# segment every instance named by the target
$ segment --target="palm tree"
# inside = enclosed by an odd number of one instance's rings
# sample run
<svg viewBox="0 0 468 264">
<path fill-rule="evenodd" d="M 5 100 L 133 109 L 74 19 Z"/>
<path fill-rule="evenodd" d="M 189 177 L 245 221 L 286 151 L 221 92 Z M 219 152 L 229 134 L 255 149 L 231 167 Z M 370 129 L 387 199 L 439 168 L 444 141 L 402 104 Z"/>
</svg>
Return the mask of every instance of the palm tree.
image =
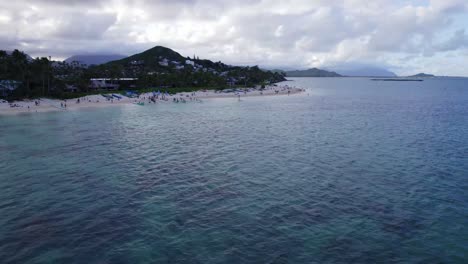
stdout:
<svg viewBox="0 0 468 264">
<path fill-rule="evenodd" d="M 6 51 L 2 50 L 0 50 L 0 79 L 5 78 L 7 78 L 8 72 L 7 74 L 8 64 L 8 55 Z"/>
<path fill-rule="evenodd" d="M 29 96 L 30 90 L 30 75 L 28 61 L 27 57 L 24 53 L 19 51 L 16 49 L 12 52 L 11 56 L 14 67 L 19 70 L 20 74 L 20 78 L 23 83 L 23 88 L 25 88 L 24 93 L 25 95 Z M 26 82 L 26 87 L 25 85 Z"/>
</svg>

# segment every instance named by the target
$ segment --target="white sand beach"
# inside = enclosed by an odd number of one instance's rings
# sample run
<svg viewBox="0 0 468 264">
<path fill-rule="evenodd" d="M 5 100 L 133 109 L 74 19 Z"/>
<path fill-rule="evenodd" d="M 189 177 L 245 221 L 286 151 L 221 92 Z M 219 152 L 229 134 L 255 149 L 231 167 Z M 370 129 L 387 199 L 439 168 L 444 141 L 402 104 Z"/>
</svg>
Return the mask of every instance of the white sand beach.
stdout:
<svg viewBox="0 0 468 264">
<path fill-rule="evenodd" d="M 125 104 L 134 104 L 138 103 L 143 104 L 176 103 L 182 103 L 199 102 L 204 99 L 227 98 L 241 98 L 255 96 L 261 96 L 290 95 L 302 93 L 305 90 L 285 85 L 283 86 L 268 86 L 263 90 L 252 88 L 243 90 L 227 89 L 222 91 L 210 90 L 203 90 L 195 92 L 185 92 L 172 95 L 165 95 L 161 94 L 157 95 L 153 93 L 145 93 L 141 94 L 137 97 L 132 98 L 115 93 L 107 92 L 97 95 L 91 95 L 79 98 L 64 100 L 42 98 L 33 100 L 27 100 L 10 102 L 0 101 L 0 115 L 4 115 L 26 113 L 33 113 L 59 111 L 70 111 L 88 107 L 98 107 L 115 106 Z"/>
</svg>

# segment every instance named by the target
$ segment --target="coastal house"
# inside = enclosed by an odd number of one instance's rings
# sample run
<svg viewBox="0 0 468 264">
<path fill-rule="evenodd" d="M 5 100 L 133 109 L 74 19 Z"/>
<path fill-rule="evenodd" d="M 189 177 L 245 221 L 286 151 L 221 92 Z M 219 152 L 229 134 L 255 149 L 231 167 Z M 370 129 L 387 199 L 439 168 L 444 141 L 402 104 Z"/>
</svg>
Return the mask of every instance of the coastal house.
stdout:
<svg viewBox="0 0 468 264">
<path fill-rule="evenodd" d="M 74 85 L 70 85 L 66 84 L 65 87 L 65 91 L 70 92 L 77 92 L 78 90 L 78 88 Z"/>
<path fill-rule="evenodd" d="M 142 60 L 137 60 L 139 61 L 135 60 L 133 61 L 131 61 L 130 64 L 134 66 L 139 66 L 144 65 L 144 61 Z"/>
<path fill-rule="evenodd" d="M 203 71 L 204 69 L 204 67 L 203 66 L 198 64 L 194 64 L 194 66 L 193 66 L 195 71 Z"/>
<path fill-rule="evenodd" d="M 55 78 L 62 80 L 64 80 L 70 77 L 69 76 L 68 74 L 62 74 L 60 75 L 55 75 Z"/>
<path fill-rule="evenodd" d="M 10 94 L 15 90 L 18 88 L 21 83 L 22 82 L 20 82 L 13 80 L 0 80 L 0 96 L 2 96 L 4 97 Z"/>
<path fill-rule="evenodd" d="M 186 64 L 188 65 L 195 66 L 195 62 L 190 60 L 186 60 L 185 63 Z"/>
<path fill-rule="evenodd" d="M 113 79 L 109 78 L 92 78 L 94 79 L 90 79 L 90 84 L 89 88 L 95 90 L 117 90 L 122 87 L 133 88 L 136 86 L 136 81 L 139 79 L 135 78 L 117 78 Z"/>
<path fill-rule="evenodd" d="M 234 78 L 230 77 L 232 78 L 227 78 L 226 80 L 226 84 L 231 87 L 236 85 L 237 81 L 237 80 L 238 79 Z"/>
<path fill-rule="evenodd" d="M 163 60 L 159 61 L 159 65 L 167 67 L 168 65 L 169 67 L 169 62 L 165 57 Z"/>
</svg>

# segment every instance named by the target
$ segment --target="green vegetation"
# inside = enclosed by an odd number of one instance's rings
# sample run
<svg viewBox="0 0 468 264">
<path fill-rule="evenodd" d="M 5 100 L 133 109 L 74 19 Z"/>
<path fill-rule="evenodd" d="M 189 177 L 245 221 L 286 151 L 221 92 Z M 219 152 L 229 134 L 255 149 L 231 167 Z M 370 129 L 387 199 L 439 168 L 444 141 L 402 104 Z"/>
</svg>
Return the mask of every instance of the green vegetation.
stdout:
<svg viewBox="0 0 468 264">
<path fill-rule="evenodd" d="M 235 85 L 251 86 L 266 83 L 272 83 L 284 81 L 284 76 L 280 73 L 275 73 L 261 70 L 258 66 L 250 67 L 229 66 L 221 62 L 213 62 L 209 60 L 203 60 L 196 58 L 184 57 L 178 53 L 165 47 L 158 46 L 144 52 L 126 58 L 90 68 L 91 71 L 97 71 L 102 77 L 111 78 L 121 77 L 134 78 L 139 78 L 138 86 L 143 87 L 167 87 L 171 88 L 184 87 L 198 88 L 202 87 L 215 88 L 224 88 Z M 107 75 L 102 76 L 103 72 Z"/>
<path fill-rule="evenodd" d="M 7 80 L 16 81 L 21 85 L 4 96 L 8 99 L 16 99 L 42 97 L 47 97 L 67 99 L 103 92 L 102 88 L 93 87 L 90 80 L 94 78 L 108 78 L 110 82 L 119 84 L 119 90 L 152 91 L 158 90 L 173 93 L 194 91 L 204 89 L 218 89 L 244 87 L 274 83 L 286 80 L 283 73 L 264 71 L 257 66 L 249 67 L 230 66 L 220 62 L 214 62 L 197 58 L 184 57 L 172 50 L 161 46 L 157 46 L 144 52 L 119 60 L 99 65 L 87 67 L 78 63 L 54 62 L 47 58 L 32 59 L 22 52 L 16 50 L 9 54 L 4 51 L 0 51 L 0 80 Z M 138 80 L 132 83 L 120 82 L 121 78 L 133 78 Z"/>
<path fill-rule="evenodd" d="M 9 94 L 9 98 L 15 98 L 34 97 L 50 95 L 54 95 L 56 91 L 56 88 L 61 87 L 60 84 L 55 82 L 55 78 L 53 78 L 53 70 L 50 61 L 46 58 L 39 58 L 32 60 L 25 54 L 17 50 L 16 50 L 9 54 L 5 51 L 0 51 L 0 80 L 6 80 L 17 81 L 20 85 Z"/>
</svg>

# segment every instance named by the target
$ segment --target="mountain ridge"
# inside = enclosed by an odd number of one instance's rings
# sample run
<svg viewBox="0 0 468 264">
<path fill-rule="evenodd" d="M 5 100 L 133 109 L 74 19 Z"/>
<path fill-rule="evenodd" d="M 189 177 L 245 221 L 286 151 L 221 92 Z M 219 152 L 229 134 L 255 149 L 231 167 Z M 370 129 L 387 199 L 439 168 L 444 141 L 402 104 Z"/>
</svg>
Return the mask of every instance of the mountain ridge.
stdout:
<svg viewBox="0 0 468 264">
<path fill-rule="evenodd" d="M 397 77 L 397 74 L 382 67 L 372 65 L 355 63 L 350 63 L 346 64 L 338 65 L 331 67 L 324 68 L 328 71 L 334 71 L 339 74 L 344 76 L 353 77 Z"/>
<path fill-rule="evenodd" d="M 126 56 L 118 54 L 84 54 L 80 55 L 74 55 L 64 60 L 64 62 L 68 63 L 77 62 L 80 64 L 86 65 L 87 66 L 104 64 L 110 62 L 110 61 L 119 60 L 125 58 Z"/>
<path fill-rule="evenodd" d="M 344 77 L 336 72 L 324 70 L 317 68 L 311 68 L 309 69 L 303 70 L 285 71 L 286 76 L 289 77 Z"/>
<path fill-rule="evenodd" d="M 138 78 L 142 86 L 204 86 L 208 87 L 217 86 L 246 86 L 280 82 L 286 80 L 283 74 L 262 70 L 257 66 L 233 66 L 225 64 L 220 61 L 216 62 L 206 59 L 192 58 L 183 56 L 178 52 L 166 47 L 160 46 L 156 46 L 139 53 L 117 60 L 112 61 L 99 65 L 90 68 L 90 75 L 109 78 Z"/>
</svg>

